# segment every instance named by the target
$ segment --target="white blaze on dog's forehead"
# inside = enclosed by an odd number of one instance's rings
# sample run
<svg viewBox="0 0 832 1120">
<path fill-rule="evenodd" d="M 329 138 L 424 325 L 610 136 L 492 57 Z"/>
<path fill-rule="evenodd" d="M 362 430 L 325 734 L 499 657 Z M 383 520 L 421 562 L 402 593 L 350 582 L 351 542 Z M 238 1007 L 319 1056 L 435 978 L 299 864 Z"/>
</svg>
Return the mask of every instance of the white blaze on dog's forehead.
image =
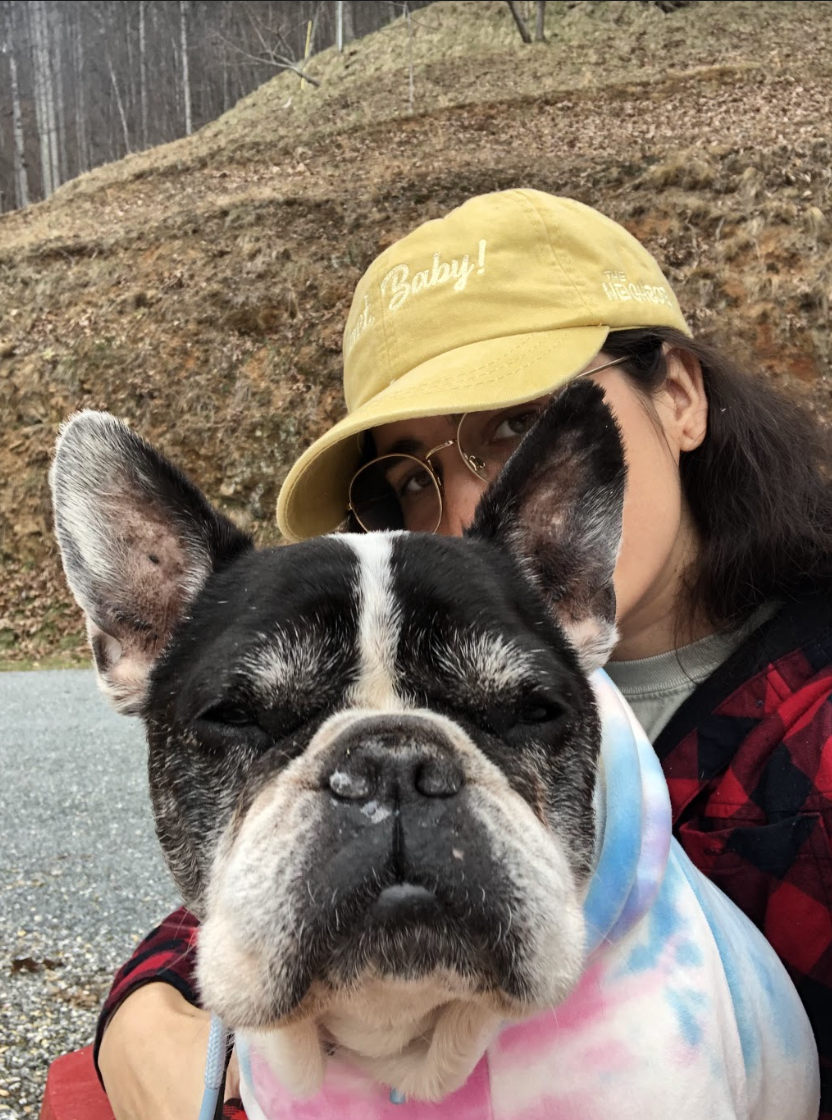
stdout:
<svg viewBox="0 0 832 1120">
<path fill-rule="evenodd" d="M 357 554 L 359 566 L 358 601 L 358 641 L 359 671 L 358 678 L 350 691 L 351 703 L 376 710 L 401 709 L 403 701 L 396 688 L 396 660 L 401 624 L 401 609 L 396 599 L 392 575 L 392 534 L 371 533 L 364 535 L 346 535 L 340 539 Z"/>
</svg>

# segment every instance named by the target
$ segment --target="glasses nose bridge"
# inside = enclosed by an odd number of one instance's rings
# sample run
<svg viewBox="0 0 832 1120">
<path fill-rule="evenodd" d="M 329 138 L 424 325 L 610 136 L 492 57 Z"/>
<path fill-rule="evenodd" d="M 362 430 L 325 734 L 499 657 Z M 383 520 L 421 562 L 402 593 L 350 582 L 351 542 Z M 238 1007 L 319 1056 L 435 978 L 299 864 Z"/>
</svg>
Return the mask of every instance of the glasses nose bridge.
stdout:
<svg viewBox="0 0 832 1120">
<path fill-rule="evenodd" d="M 469 413 L 465 413 L 460 418 L 457 427 L 457 433 L 455 437 L 442 441 L 422 456 L 422 460 L 428 467 L 441 489 L 442 481 L 431 460 L 436 454 L 450 447 L 455 446 L 461 461 L 470 472 L 481 481 L 487 482 L 488 480 L 485 474 L 486 465 L 484 461 L 466 451 L 463 446 L 461 440 L 462 427 Z"/>
<path fill-rule="evenodd" d="M 456 446 L 461 456 L 463 454 L 459 448 L 458 436 L 450 439 L 443 441 L 428 451 L 422 456 L 422 460 L 428 469 L 440 493 L 440 507 L 442 502 L 441 494 L 443 487 L 442 478 L 441 474 L 437 470 L 432 461 L 433 456 L 450 447 Z"/>
<path fill-rule="evenodd" d="M 433 469 L 433 465 L 431 461 L 432 457 L 441 451 L 447 448 L 456 445 L 458 448 L 458 436 L 450 439 L 443 441 L 425 453 L 422 457 L 424 462 Z"/>
</svg>

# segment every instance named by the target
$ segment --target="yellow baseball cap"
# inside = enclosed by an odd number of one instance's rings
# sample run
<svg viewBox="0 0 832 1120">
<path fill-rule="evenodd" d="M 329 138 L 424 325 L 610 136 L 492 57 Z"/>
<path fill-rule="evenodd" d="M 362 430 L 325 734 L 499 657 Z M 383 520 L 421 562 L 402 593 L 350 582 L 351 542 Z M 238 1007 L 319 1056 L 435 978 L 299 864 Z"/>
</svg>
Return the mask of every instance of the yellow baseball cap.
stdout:
<svg viewBox="0 0 832 1120">
<path fill-rule="evenodd" d="M 690 333 L 669 284 L 649 252 L 619 224 L 577 201 L 533 190 L 512 190 L 474 197 L 443 218 L 427 222 L 380 254 L 358 283 L 344 332 L 344 389 L 348 415 L 308 448 L 290 470 L 278 498 L 277 519 L 283 534 L 294 541 L 334 530 L 347 515 L 349 483 L 360 460 L 359 434 L 380 425 L 402 419 L 494 409 L 535 399 L 572 378 L 598 353 L 610 331 L 663 325 Z"/>
</svg>

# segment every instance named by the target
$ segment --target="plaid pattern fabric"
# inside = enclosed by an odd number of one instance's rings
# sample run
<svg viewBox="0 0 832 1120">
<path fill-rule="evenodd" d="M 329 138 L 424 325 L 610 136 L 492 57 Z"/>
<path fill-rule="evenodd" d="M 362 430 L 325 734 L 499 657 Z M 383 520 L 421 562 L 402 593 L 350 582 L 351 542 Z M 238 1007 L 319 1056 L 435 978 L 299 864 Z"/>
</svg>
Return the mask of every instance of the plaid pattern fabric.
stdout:
<svg viewBox="0 0 832 1120">
<path fill-rule="evenodd" d="M 832 820 L 832 602 L 823 595 L 783 611 L 757 630 L 676 712 L 654 744 L 670 788 L 675 834 L 693 862 L 757 924 L 786 964 L 800 994 L 817 1037 L 821 1060 L 821 1120 L 832 1120 Z M 172 984 L 192 1003 L 198 1003 L 194 985 L 193 961 L 197 922 L 185 909 L 179 909 L 150 933 L 117 975 L 100 1017 L 95 1053 L 108 1018 L 127 995 L 146 982 L 162 980 Z M 239 1100 L 226 1102 L 223 1120 L 246 1120 Z"/>
<path fill-rule="evenodd" d="M 667 780 L 671 798 L 675 834 L 692 861 L 756 923 L 785 963 L 804 1004 L 818 1042 L 821 1066 L 821 1118 L 832 1119 L 832 743 L 832 604 L 821 599 L 780 614 L 762 627 L 684 703 L 654 743 Z"/>
</svg>

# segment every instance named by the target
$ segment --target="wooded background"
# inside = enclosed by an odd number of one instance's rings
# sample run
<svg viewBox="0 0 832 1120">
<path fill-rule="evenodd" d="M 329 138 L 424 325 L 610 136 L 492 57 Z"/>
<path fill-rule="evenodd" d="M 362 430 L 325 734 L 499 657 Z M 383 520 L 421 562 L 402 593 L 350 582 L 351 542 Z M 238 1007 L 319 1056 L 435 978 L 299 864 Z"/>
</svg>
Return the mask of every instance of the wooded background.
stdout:
<svg viewBox="0 0 832 1120">
<path fill-rule="evenodd" d="M 59 425 L 77 408 L 109 409 L 163 449 L 240 525 L 264 545 L 278 543 L 273 511 L 278 490 L 296 456 L 343 415 L 341 337 L 355 284 L 376 255 L 420 223 L 444 214 L 473 195 L 523 185 L 579 199 L 625 225 L 660 261 L 697 336 L 718 341 L 832 425 L 832 3 L 771 0 L 551 0 L 544 9 L 543 41 L 536 41 L 538 0 L 515 0 L 531 43 L 525 43 L 507 0 L 436 0 L 348 44 L 319 51 L 304 66 L 312 82 L 301 91 L 298 73 L 264 66 L 265 82 L 195 134 L 109 162 L 67 183 L 44 203 L 0 214 L 0 667 L 87 663 L 81 620 L 62 579 L 54 540 L 47 477 Z M 139 5 L 66 4 L 65 38 L 96 11 L 123 22 L 121 39 L 83 39 L 89 111 L 89 141 L 103 142 L 108 119 L 116 155 L 124 143 L 105 47 L 110 51 L 132 143 L 141 138 Z M 146 4 L 144 19 L 148 132 L 169 122 L 182 132 L 179 4 Z M 187 26 L 193 128 L 203 120 L 209 90 L 236 94 L 246 60 L 221 39 L 230 71 L 197 59 L 200 36 L 193 19 Z M 23 86 L 32 195 L 39 187 L 40 136 L 30 70 Z M 76 93 L 65 72 L 63 117 L 69 168 L 74 167 Z M 295 9 L 293 42 L 268 48 L 303 59 L 305 7 Z M 33 4 L 12 5 L 29 45 Z M 152 54 L 148 37 L 154 13 L 171 17 L 165 40 L 160 21 Z M 0 57 L 0 95 L 8 97 L 10 62 Z M 213 9 L 235 18 L 249 6 L 239 1 Z M 2 121 L 7 161 L 11 135 L 8 114 Z M 318 21 L 332 19 L 333 5 L 322 5 Z M 364 9 L 352 4 L 356 35 Z"/>
<path fill-rule="evenodd" d="M 424 7 L 427 1 L 393 2 L 305 0 L 0 0 L 0 212 L 46 198 L 62 183 L 98 165 L 188 134 L 221 114 L 282 69 L 302 68 L 304 56 L 353 39 L 377 30 L 408 11 Z"/>
</svg>

